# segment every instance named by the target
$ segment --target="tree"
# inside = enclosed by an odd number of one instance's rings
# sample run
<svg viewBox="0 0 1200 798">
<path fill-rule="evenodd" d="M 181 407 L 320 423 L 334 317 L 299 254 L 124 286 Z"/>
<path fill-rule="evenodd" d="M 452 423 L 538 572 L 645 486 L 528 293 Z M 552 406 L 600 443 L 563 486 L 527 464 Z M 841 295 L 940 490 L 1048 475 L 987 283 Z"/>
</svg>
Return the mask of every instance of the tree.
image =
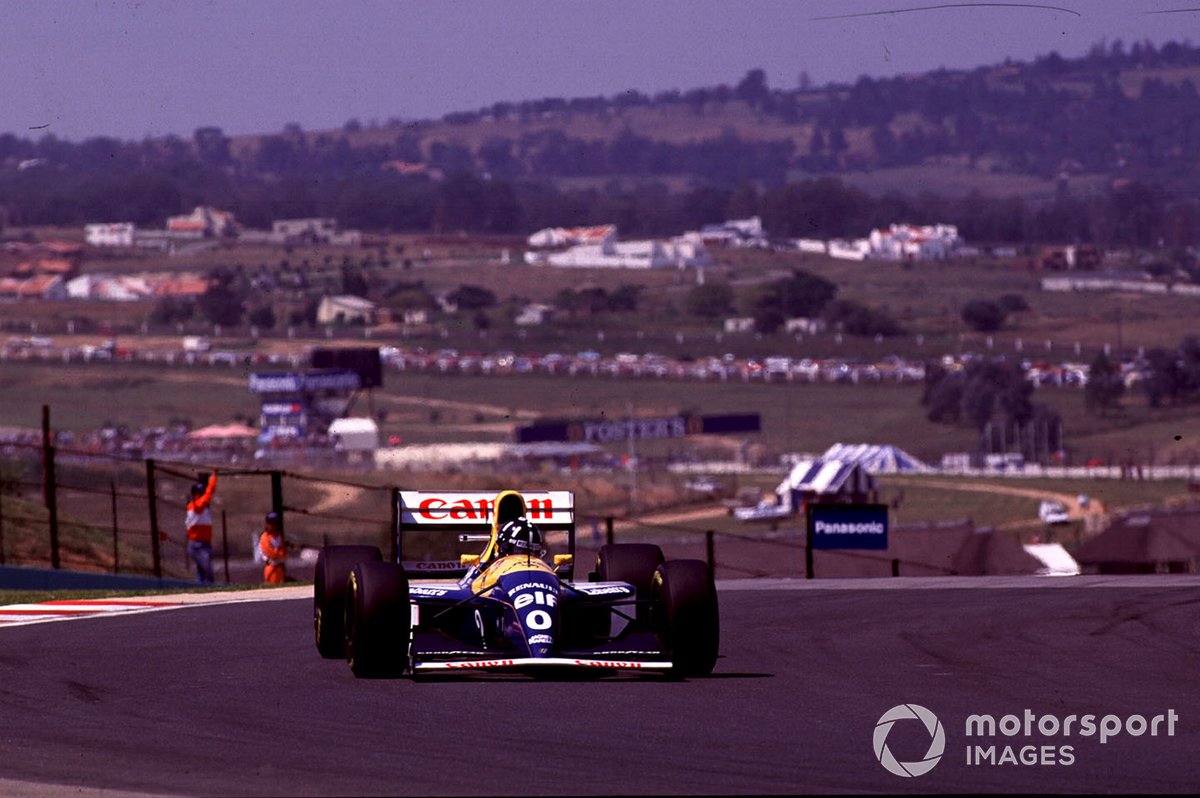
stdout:
<svg viewBox="0 0 1200 798">
<path fill-rule="evenodd" d="M 241 322 L 244 310 L 243 303 L 243 298 L 233 291 L 225 280 L 216 280 L 198 300 L 198 306 L 201 312 L 211 323 L 226 326 L 236 326 Z"/>
<path fill-rule="evenodd" d="M 1120 398 L 1124 393 L 1125 387 L 1117 366 L 1101 351 L 1090 364 L 1087 383 L 1085 387 L 1085 405 L 1089 412 L 1099 412 L 1102 416 L 1110 409 L 1119 405 Z"/>
<path fill-rule="evenodd" d="M 1012 293 L 1008 293 L 999 297 L 997 304 L 1008 314 L 1027 311 L 1031 308 L 1023 295 Z"/>
<path fill-rule="evenodd" d="M 714 319 L 729 315 L 734 310 L 734 293 L 732 288 L 728 283 L 720 282 L 713 282 L 694 286 L 689 291 L 684 300 L 684 308 L 687 313 L 709 319 Z"/>
<path fill-rule="evenodd" d="M 784 324 L 786 320 L 782 314 L 775 308 L 768 307 L 760 310 L 754 315 L 754 323 L 755 331 L 762 334 L 773 334 L 779 330 Z"/>
<path fill-rule="evenodd" d="M 961 319 L 977 332 L 994 332 L 1002 327 L 1007 316 L 1006 311 L 998 304 L 988 300 L 974 299 L 965 304 L 961 312 Z"/>
<path fill-rule="evenodd" d="M 259 328 L 269 330 L 273 329 L 276 324 L 276 315 L 270 305 L 264 305 L 255 308 L 249 313 L 248 320 L 251 324 Z"/>
<path fill-rule="evenodd" d="M 447 295 L 447 299 L 461 310 L 470 311 L 475 311 L 494 306 L 497 302 L 496 296 L 492 291 L 476 285 L 462 284 Z"/>
<path fill-rule="evenodd" d="M 793 270 L 792 276 L 763 287 L 749 295 L 748 308 L 752 314 L 769 308 L 778 311 L 784 319 L 798 317 L 815 317 L 836 295 L 838 290 L 835 284 L 823 278 L 801 270 Z"/>
<path fill-rule="evenodd" d="M 149 321 L 154 324 L 171 324 L 188 321 L 193 317 L 195 310 L 194 303 L 183 298 L 165 297 L 157 302 L 149 317 Z"/>
<path fill-rule="evenodd" d="M 1174 402 L 1178 400 L 1182 391 L 1183 379 L 1179 354 L 1177 351 L 1159 347 L 1146 351 L 1146 374 L 1141 384 L 1150 406 L 1156 408 L 1162 405 L 1164 398 Z"/>
<path fill-rule="evenodd" d="M 827 321 L 835 328 L 847 334 L 857 336 L 893 336 L 901 334 L 903 331 L 899 324 L 888 314 L 881 310 L 874 309 L 856 302 L 845 300 L 835 300 L 827 306 L 824 315 Z"/>
<path fill-rule="evenodd" d="M 359 269 L 344 264 L 341 270 L 341 287 L 342 293 L 362 297 L 366 297 L 369 292 L 369 287 L 367 282 Z"/>
<path fill-rule="evenodd" d="M 744 101 L 753 106 L 757 106 L 770 98 L 765 71 L 760 68 L 749 70 L 734 90 L 734 95 L 739 99 Z"/>
<path fill-rule="evenodd" d="M 632 312 L 637 310 L 643 286 L 632 284 L 622 284 L 608 294 L 607 303 L 607 310 L 614 312 Z"/>
</svg>

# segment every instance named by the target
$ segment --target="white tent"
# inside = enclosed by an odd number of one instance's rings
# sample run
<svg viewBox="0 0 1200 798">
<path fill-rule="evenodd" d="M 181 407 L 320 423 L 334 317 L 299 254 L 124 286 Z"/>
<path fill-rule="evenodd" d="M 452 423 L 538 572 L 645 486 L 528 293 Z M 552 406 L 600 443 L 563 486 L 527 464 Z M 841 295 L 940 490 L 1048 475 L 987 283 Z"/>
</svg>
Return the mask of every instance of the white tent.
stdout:
<svg viewBox="0 0 1200 798">
<path fill-rule="evenodd" d="M 797 505 L 791 500 L 795 493 L 827 496 L 842 493 L 861 494 L 866 493 L 875 488 L 874 480 L 862 465 L 858 463 L 823 458 L 802 460 L 794 466 L 789 474 L 776 489 L 776 493 L 782 497 L 784 502 L 791 502 L 793 507 Z"/>
<path fill-rule="evenodd" d="M 820 459 L 862 464 L 870 474 L 919 473 L 933 473 L 935 469 L 899 448 L 891 445 L 853 444 L 834 443 L 823 455 Z"/>
</svg>

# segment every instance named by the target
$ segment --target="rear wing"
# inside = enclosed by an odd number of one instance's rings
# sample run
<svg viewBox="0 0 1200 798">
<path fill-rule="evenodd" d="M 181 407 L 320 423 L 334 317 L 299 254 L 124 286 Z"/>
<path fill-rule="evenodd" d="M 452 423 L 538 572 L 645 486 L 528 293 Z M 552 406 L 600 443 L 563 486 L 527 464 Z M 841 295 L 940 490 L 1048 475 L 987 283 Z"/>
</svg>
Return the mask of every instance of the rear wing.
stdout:
<svg viewBox="0 0 1200 798">
<path fill-rule="evenodd" d="M 396 492 L 395 558 L 409 574 L 430 577 L 460 574 L 466 571 L 459 560 L 405 560 L 404 535 L 417 530 L 443 532 L 450 535 L 491 535 L 494 503 L 498 492 L 462 491 L 415 491 L 401 490 Z M 525 502 L 527 517 L 545 533 L 548 539 L 556 532 L 565 534 L 568 554 L 575 555 L 575 517 L 573 491 L 520 491 Z"/>
</svg>

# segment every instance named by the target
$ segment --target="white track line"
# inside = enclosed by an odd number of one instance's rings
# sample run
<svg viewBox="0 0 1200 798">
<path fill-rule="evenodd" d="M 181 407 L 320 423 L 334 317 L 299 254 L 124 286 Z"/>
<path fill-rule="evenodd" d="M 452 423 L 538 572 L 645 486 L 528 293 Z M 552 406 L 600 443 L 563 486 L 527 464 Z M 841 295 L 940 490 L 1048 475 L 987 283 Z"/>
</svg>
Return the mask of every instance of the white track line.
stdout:
<svg viewBox="0 0 1200 798">
<path fill-rule="evenodd" d="M 125 615 L 185 608 L 191 606 L 304 598 L 312 596 L 312 588 L 308 586 L 231 592 L 192 593 L 164 596 L 151 596 L 140 598 L 62 600 L 0 606 L 0 628 L 58 621 Z"/>
</svg>

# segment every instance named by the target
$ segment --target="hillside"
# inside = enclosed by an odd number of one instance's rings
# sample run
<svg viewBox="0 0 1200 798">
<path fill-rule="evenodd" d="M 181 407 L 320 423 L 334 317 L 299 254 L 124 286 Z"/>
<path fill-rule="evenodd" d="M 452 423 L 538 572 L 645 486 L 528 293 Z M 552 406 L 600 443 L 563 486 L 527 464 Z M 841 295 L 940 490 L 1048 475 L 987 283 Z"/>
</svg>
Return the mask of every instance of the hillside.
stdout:
<svg viewBox="0 0 1200 798">
<path fill-rule="evenodd" d="M 898 219 L 949 222 L 972 241 L 1023 245 L 1080 241 L 1112 246 L 1185 248 L 1195 243 L 1197 170 L 1200 166 L 1200 48 L 1182 44 L 1123 46 L 1116 42 L 1070 61 L 1051 54 L 1033 61 L 881 79 L 860 78 L 855 84 L 786 90 L 770 87 L 762 70 L 752 70 L 731 86 L 610 97 L 548 98 L 455 113 L 438 120 L 363 124 L 351 119 L 339 130 L 312 132 L 290 123 L 282 132 L 232 138 L 216 127 L 199 127 L 192 136 L 125 142 L 100 137 L 75 144 L 46 136 L 35 141 L 0 134 L 0 228 L 121 220 L 156 226 L 201 204 L 228 210 L 246 227 L 268 227 L 275 218 L 335 216 L 344 226 L 382 232 L 523 235 L 542 227 L 616 223 L 624 236 L 668 235 L 724 219 L 760 215 L 773 237 L 853 237 Z"/>
<path fill-rule="evenodd" d="M 389 158 L 449 173 L 465 167 L 498 176 L 561 179 L 583 176 L 660 178 L 674 176 L 721 184 L 748 178 L 770 184 L 805 175 L 847 175 L 916 166 L 935 167 L 931 181 L 880 181 L 880 190 L 966 193 L 965 186 L 939 179 L 938 173 L 979 176 L 1016 175 L 1025 179 L 991 184 L 1002 193 L 1039 196 L 1060 181 L 1099 175 L 1162 182 L 1192 176 L 1200 146 L 1200 108 L 1195 87 L 1200 81 L 1200 50 L 1186 45 L 1134 45 L 1128 51 L 1117 42 L 1109 48 L 1098 46 L 1085 59 L 1065 60 L 1054 54 L 1033 61 L 875 80 L 864 77 L 852 85 L 790 90 L 771 89 L 760 69 L 749 72 L 737 84 L 647 96 L 634 91 L 609 98 L 550 98 L 451 114 L 440 120 L 363 125 L 351 119 L 342 130 L 301 132 L 296 126 L 282 134 L 233 138 L 230 151 L 240 161 L 280 168 L 303 153 L 342 151 L 385 164 Z M 731 156 L 749 157 L 752 163 L 731 164 Z"/>
</svg>

